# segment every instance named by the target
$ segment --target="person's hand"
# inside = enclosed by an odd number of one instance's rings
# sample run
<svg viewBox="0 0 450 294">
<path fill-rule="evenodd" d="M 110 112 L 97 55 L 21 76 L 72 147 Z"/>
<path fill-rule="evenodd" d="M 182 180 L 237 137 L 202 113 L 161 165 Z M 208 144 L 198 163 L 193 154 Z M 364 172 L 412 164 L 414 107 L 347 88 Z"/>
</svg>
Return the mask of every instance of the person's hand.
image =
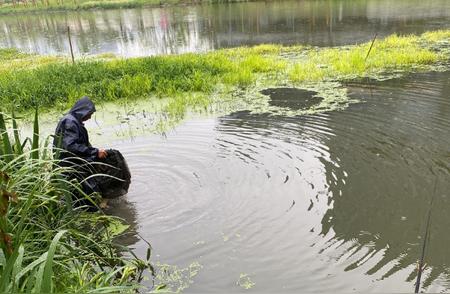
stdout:
<svg viewBox="0 0 450 294">
<path fill-rule="evenodd" d="M 98 157 L 99 159 L 103 159 L 107 157 L 108 154 L 107 153 L 104 149 L 99 149 L 98 153 Z"/>
</svg>

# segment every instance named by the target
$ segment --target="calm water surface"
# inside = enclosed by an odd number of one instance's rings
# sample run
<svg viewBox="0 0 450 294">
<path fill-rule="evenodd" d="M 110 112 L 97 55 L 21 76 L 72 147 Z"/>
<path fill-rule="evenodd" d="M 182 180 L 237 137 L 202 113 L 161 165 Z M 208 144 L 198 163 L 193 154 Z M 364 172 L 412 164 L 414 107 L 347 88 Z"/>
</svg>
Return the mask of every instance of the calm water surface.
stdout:
<svg viewBox="0 0 450 294">
<path fill-rule="evenodd" d="M 42 14 L 10 16 L 0 16 L 0 47 L 16 47 L 25 51 L 46 54 L 68 54 L 67 25 L 71 28 L 76 54 L 94 54 L 110 52 L 123 56 L 136 56 L 207 51 L 222 48 L 265 43 L 296 44 L 309 44 L 321 46 L 332 46 L 365 42 L 373 38 L 376 32 L 380 37 L 394 33 L 408 34 L 450 27 L 450 0 L 301 0 L 299 1 L 278 1 L 157 8 L 48 13 Z"/>
<path fill-rule="evenodd" d="M 153 136 L 117 141 L 112 145 L 124 153 L 132 170 L 133 182 L 129 194 L 114 205 L 111 212 L 125 217 L 142 236 L 151 241 L 154 248 L 154 260 L 183 267 L 198 261 L 203 267 L 186 292 L 201 293 L 254 291 L 271 293 L 288 292 L 413 292 L 416 262 L 419 258 L 429 200 L 435 194 L 432 218 L 430 243 L 426 255 L 427 268 L 423 279 L 425 289 L 430 292 L 450 291 L 450 255 L 448 251 L 450 219 L 450 164 L 450 72 L 411 75 L 405 78 L 382 82 L 353 83 L 348 85 L 351 96 L 362 101 L 345 110 L 300 117 L 273 116 L 240 112 L 213 119 L 189 120 L 165 136 Z M 124 241 L 144 255 L 145 244 L 132 235 Z M 246 274 L 255 284 L 251 290 L 244 290 L 237 283 L 241 274 Z"/>
</svg>

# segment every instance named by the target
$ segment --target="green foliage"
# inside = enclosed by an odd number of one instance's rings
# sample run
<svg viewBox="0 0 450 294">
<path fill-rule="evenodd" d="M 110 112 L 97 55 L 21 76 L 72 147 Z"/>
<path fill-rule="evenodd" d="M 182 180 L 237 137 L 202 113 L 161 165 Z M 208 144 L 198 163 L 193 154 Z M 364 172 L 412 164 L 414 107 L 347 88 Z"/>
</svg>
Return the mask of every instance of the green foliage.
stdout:
<svg viewBox="0 0 450 294">
<path fill-rule="evenodd" d="M 127 227 L 120 219 L 98 213 L 85 213 L 82 208 L 73 208 L 72 201 L 73 193 L 79 193 L 83 197 L 89 198 L 91 196 L 82 194 L 79 183 L 67 181 L 63 174 L 69 170 L 58 166 L 57 161 L 51 159 L 51 152 L 46 151 L 47 145 L 39 147 L 38 113 L 36 109 L 33 140 L 24 140 L 30 144 L 22 144 L 19 150 L 17 146 L 21 141 L 19 133 L 9 129 L 4 113 L 0 113 L 0 124 L 3 154 L 0 158 L 0 293 L 18 293 L 23 292 L 46 293 L 88 292 L 93 291 L 108 292 L 131 292 L 138 288 L 144 270 L 154 271 L 149 262 L 150 254 L 143 260 L 136 258 L 123 258 L 123 252 L 134 253 L 114 242 L 114 237 L 123 232 Z M 14 132 L 15 148 L 14 152 L 8 135 Z M 12 118 L 13 129 L 17 129 L 17 119 L 13 113 Z M 43 152 L 33 152 L 39 149 Z"/>
<path fill-rule="evenodd" d="M 6 162 L 10 162 L 13 158 L 13 154 L 11 142 L 10 142 L 6 127 L 5 121 L 3 116 L 4 115 L 0 113 L 0 126 L 1 138 L 3 150 L 2 154 L 4 155 L 4 159 Z"/>
<path fill-rule="evenodd" d="M 28 55 L 28 54 L 23 53 L 18 50 L 14 48 L 5 48 L 1 50 L 0 51 L 0 60 L 5 61 L 22 58 Z"/>
<path fill-rule="evenodd" d="M 198 4 L 199 2 L 208 3 L 219 3 L 242 2 L 246 2 L 249 0 L 168 0 L 77 0 L 73 1 L 55 0 L 40 0 L 34 1 L 32 5 L 28 5 L 24 3 L 18 2 L 14 5 L 10 3 L 6 4 L 0 4 L 0 15 L 4 14 L 23 13 L 41 11 L 81 10 L 98 9 L 137 8 L 135 7 L 150 6 L 160 7 L 162 5 L 187 4 Z"/>
<path fill-rule="evenodd" d="M 38 108 L 36 108 L 35 113 L 34 121 L 33 126 L 33 134 L 31 152 L 31 158 L 37 160 L 39 157 L 39 127 L 38 112 Z"/>
<path fill-rule="evenodd" d="M 49 64 L 65 60 L 65 58 L 57 56 L 41 56 L 33 54 L 23 53 L 16 49 L 10 48 L 2 48 L 0 51 L 0 77 L 3 71 L 19 70 L 24 69 L 28 69 L 38 67 L 47 64 Z"/>
<path fill-rule="evenodd" d="M 290 80 L 298 82 L 304 82 L 326 80 L 345 80 L 364 77 L 374 77 L 385 72 L 392 70 L 407 70 L 412 68 L 435 63 L 450 58 L 427 47 L 431 47 L 433 42 L 437 42 L 437 38 L 433 41 L 426 42 L 426 46 L 423 44 L 424 39 L 431 40 L 433 39 L 424 33 L 423 37 L 413 36 L 403 36 L 393 35 L 381 40 L 376 40 L 371 52 L 367 60 L 365 58 L 370 47 L 370 43 L 354 46 L 339 48 L 326 48 L 309 52 L 306 57 L 296 63 L 289 72 Z M 438 35 L 444 38 L 449 37 L 442 33 Z"/>
<path fill-rule="evenodd" d="M 66 110 L 83 95 L 89 96 L 96 102 L 108 101 L 125 102 L 142 98 L 162 98 L 168 102 L 162 112 L 176 121 L 182 118 L 189 108 L 198 105 L 192 99 L 210 95 L 225 99 L 229 89 L 244 89 L 253 88 L 266 82 L 284 84 L 288 83 L 299 84 L 333 82 L 365 77 L 375 78 L 395 72 L 413 70 L 442 62 L 449 59 L 448 43 L 450 39 L 448 29 L 435 32 L 429 32 L 419 36 L 403 36 L 393 35 L 381 40 L 376 40 L 369 56 L 366 58 L 371 43 L 358 45 L 329 48 L 312 48 L 297 46 L 285 47 L 272 44 L 221 50 L 207 53 L 147 57 L 126 59 L 107 57 L 89 58 L 77 61 L 74 65 L 62 58 L 54 58 L 25 54 L 7 49 L 3 54 L 0 48 L 0 60 L 7 64 L 0 68 L 0 104 L 17 106 L 22 110 L 30 110 L 36 107 L 58 107 Z M 37 62 L 31 66 L 26 66 L 34 58 Z M 201 101 L 214 101 L 201 98 Z"/>
<path fill-rule="evenodd" d="M 223 71 L 221 64 L 195 55 L 185 55 L 175 57 L 156 57 L 122 60 L 106 61 L 84 61 L 73 65 L 65 63 L 56 63 L 29 70 L 13 71 L 6 72 L 0 78 L 0 101 L 7 102 L 11 101 L 10 97 L 21 97 L 15 101 L 23 109 L 33 108 L 37 106 L 51 106 L 55 104 L 69 105 L 83 95 L 88 95 L 99 101 L 108 101 L 120 99 L 133 99 L 152 95 L 165 96 L 183 92 L 210 92 L 214 83 L 214 77 Z"/>
</svg>

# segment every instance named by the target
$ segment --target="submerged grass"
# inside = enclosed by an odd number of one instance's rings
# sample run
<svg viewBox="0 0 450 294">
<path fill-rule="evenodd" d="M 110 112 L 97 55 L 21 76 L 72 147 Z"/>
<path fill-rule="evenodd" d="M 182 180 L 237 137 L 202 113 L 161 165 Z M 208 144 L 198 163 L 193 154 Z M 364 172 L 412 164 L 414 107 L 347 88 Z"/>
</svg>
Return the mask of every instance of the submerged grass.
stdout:
<svg viewBox="0 0 450 294">
<path fill-rule="evenodd" d="M 188 108 L 196 108 L 203 109 L 212 103 L 230 100 L 230 96 L 238 97 L 235 93 L 248 92 L 252 89 L 269 85 L 294 85 L 302 87 L 324 88 L 322 84 L 367 77 L 372 78 L 381 78 L 392 77 L 404 71 L 431 70 L 438 65 L 449 61 L 450 53 L 447 49 L 450 38 L 449 29 L 425 33 L 419 36 L 403 36 L 393 35 L 381 40 L 376 40 L 368 58 L 366 57 L 371 43 L 331 48 L 317 48 L 297 46 L 285 47 L 277 45 L 263 45 L 220 50 L 207 53 L 135 58 L 127 59 L 106 57 L 83 59 L 72 65 L 65 57 L 48 57 L 26 54 L 11 50 L 0 50 L 0 59 L 3 64 L 0 68 L 0 103 L 18 107 L 22 110 L 31 109 L 38 106 L 66 109 L 81 96 L 88 95 L 97 102 L 106 101 L 126 102 L 140 98 L 163 99 L 168 100 L 163 111 L 165 118 L 180 120 Z"/>
</svg>

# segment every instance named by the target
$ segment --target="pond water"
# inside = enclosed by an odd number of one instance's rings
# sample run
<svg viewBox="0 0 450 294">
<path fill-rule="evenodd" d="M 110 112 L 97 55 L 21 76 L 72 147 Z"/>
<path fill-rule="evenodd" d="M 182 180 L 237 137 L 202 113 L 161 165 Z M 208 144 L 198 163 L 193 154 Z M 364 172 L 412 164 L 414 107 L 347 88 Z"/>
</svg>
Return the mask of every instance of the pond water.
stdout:
<svg viewBox="0 0 450 294">
<path fill-rule="evenodd" d="M 266 43 L 297 44 L 307 44 L 321 46 L 333 46 L 370 41 L 377 32 L 380 37 L 394 33 L 409 34 L 450 27 L 450 0 L 303 0 L 301 1 L 276 1 L 155 8 L 148 8 L 113 10 L 103 10 L 0 16 L 0 47 L 16 47 L 28 52 L 36 52 L 42 54 L 69 54 L 69 47 L 67 35 L 67 25 L 71 29 L 74 46 L 77 57 L 81 54 L 94 54 L 110 52 L 123 56 L 137 56 L 209 51 L 214 49 Z"/>
<path fill-rule="evenodd" d="M 132 226 L 131 233 L 120 241 L 135 248 L 138 255 L 145 256 L 146 245 L 139 236 L 151 241 L 154 249 L 153 260 L 185 269 L 198 264 L 198 274 L 190 279 L 186 270 L 177 286 L 190 293 L 247 292 L 412 292 L 430 200 L 434 197 L 429 245 L 426 252 L 427 267 L 423 279 L 423 286 L 428 292 L 450 291 L 450 257 L 448 253 L 450 218 L 450 148 L 450 72 L 416 74 L 383 82 L 366 81 L 347 84 L 350 96 L 360 101 L 343 110 L 303 116 L 290 116 L 258 114 L 242 111 L 219 117 L 190 119 L 163 136 L 129 132 L 125 138 L 112 141 L 107 132 L 126 132 L 126 119 L 118 126 L 102 126 L 101 110 L 97 116 L 101 129 L 92 121 L 90 125 L 93 143 L 121 150 L 127 159 L 132 173 L 132 184 L 127 196 L 112 203 L 110 213 L 124 217 Z M 278 1 L 172 7 L 0 16 L 0 47 L 13 47 L 44 54 L 68 54 L 66 30 L 70 25 L 77 55 L 111 52 L 123 56 L 135 56 L 207 51 L 221 48 L 264 43 L 300 44 L 332 46 L 369 41 L 376 32 L 380 36 L 396 33 L 420 33 L 424 31 L 450 27 L 450 0 L 309 0 L 305 1 Z M 268 104 L 296 110 L 321 102 L 308 91 L 279 88 L 262 91 L 273 99 Z"/>
<path fill-rule="evenodd" d="M 434 197 L 429 242 L 425 260 L 428 265 L 422 281 L 427 292 L 450 291 L 450 257 L 448 253 L 450 217 L 450 164 L 450 72 L 414 74 L 400 79 L 381 82 L 370 81 L 346 84 L 351 97 L 361 101 L 344 110 L 313 115 L 289 117 L 250 113 L 243 111 L 215 118 L 190 119 L 164 136 L 155 135 L 117 140 L 110 146 L 122 150 L 132 171 L 133 182 L 128 195 L 114 204 L 110 212 L 126 218 L 133 225 L 133 230 L 152 243 L 154 250 L 154 260 L 184 268 L 198 262 L 202 267 L 185 293 L 252 292 L 412 292 L 430 200 Z M 144 256 L 146 247 L 134 232 L 122 241 L 129 244 Z M 288 95 L 306 96 L 287 89 L 282 107 L 298 107 L 298 103 Z M 245 285 L 253 287 L 244 291 Z"/>
</svg>

